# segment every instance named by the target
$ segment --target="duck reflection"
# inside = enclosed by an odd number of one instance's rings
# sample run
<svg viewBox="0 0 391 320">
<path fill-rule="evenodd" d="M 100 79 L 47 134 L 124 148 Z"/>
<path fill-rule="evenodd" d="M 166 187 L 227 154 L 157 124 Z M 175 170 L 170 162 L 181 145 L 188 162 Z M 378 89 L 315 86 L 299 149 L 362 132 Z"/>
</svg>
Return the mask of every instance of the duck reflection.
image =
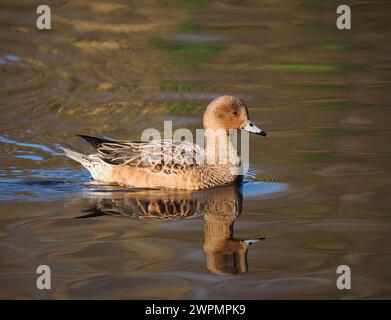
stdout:
<svg viewBox="0 0 391 320">
<path fill-rule="evenodd" d="M 88 218 L 106 215 L 141 219 L 146 220 L 175 220 L 203 216 L 204 224 L 204 239 L 203 250 L 206 256 L 207 269 L 216 274 L 224 275 L 244 273 L 248 271 L 247 255 L 250 245 L 264 238 L 244 239 L 238 239 L 234 237 L 233 227 L 236 220 L 242 212 L 242 192 L 237 186 L 228 186 L 198 192 L 180 191 L 147 190 L 127 191 L 116 190 L 88 193 L 88 209 L 82 210 L 85 214 L 77 218 Z"/>
</svg>

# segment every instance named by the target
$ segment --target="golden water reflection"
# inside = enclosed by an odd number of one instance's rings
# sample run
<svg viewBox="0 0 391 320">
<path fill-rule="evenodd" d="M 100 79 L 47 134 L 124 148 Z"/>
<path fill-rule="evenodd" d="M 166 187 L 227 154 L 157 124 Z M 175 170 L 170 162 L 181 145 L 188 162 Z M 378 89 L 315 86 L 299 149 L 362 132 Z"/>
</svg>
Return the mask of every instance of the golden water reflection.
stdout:
<svg viewBox="0 0 391 320">
<path fill-rule="evenodd" d="M 243 197 L 240 189 L 236 186 L 227 186 L 206 191 L 192 192 L 185 191 L 171 192 L 159 190 L 126 191 L 116 190 L 119 192 L 103 191 L 87 193 L 88 206 L 78 218 L 91 218 L 108 215 L 113 217 L 132 218 L 143 220 L 161 220 L 165 221 L 203 217 L 204 227 L 204 238 L 203 249 L 206 259 L 206 266 L 209 271 L 216 274 L 224 275 L 244 273 L 248 271 L 248 250 L 252 244 L 264 238 L 258 237 L 250 239 L 240 239 L 234 237 L 234 226 L 235 222 L 242 212 Z"/>
</svg>

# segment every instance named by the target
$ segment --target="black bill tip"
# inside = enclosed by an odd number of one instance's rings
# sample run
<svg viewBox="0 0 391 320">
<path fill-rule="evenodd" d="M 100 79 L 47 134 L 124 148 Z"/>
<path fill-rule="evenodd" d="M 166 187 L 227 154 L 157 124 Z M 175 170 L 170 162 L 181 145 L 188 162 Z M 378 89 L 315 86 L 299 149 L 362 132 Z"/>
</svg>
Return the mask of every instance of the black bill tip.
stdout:
<svg viewBox="0 0 391 320">
<path fill-rule="evenodd" d="M 268 134 L 264 131 L 261 131 L 255 134 L 260 135 L 266 137 L 267 135 Z"/>
</svg>

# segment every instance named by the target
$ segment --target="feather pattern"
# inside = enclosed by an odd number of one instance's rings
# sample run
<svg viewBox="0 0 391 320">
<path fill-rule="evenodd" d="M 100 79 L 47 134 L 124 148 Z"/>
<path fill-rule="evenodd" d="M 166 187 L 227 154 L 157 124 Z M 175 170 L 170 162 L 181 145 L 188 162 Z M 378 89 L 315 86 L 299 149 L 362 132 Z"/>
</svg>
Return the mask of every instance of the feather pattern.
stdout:
<svg viewBox="0 0 391 320">
<path fill-rule="evenodd" d="M 142 168 L 151 168 L 152 172 L 177 173 L 182 172 L 197 165 L 202 165 L 205 159 L 205 150 L 198 145 L 186 141 L 168 140 L 154 140 L 150 142 L 140 141 L 115 141 L 87 136 L 80 136 L 94 146 L 98 152 L 98 156 L 104 161 L 113 165 L 123 165 Z"/>
</svg>

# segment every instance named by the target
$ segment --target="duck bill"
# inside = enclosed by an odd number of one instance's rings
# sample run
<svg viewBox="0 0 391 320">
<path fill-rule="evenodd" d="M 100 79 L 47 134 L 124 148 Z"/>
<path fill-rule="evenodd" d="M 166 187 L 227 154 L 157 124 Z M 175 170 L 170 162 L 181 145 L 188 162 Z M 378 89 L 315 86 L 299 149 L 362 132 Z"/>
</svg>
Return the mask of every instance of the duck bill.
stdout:
<svg viewBox="0 0 391 320">
<path fill-rule="evenodd" d="M 267 136 L 266 132 L 257 127 L 257 126 L 250 121 L 249 122 L 248 120 L 246 125 L 242 127 L 242 130 L 245 130 L 251 133 L 259 135 L 266 137 Z"/>
</svg>

